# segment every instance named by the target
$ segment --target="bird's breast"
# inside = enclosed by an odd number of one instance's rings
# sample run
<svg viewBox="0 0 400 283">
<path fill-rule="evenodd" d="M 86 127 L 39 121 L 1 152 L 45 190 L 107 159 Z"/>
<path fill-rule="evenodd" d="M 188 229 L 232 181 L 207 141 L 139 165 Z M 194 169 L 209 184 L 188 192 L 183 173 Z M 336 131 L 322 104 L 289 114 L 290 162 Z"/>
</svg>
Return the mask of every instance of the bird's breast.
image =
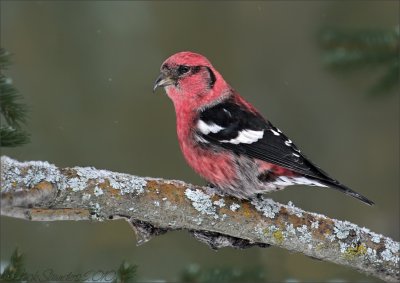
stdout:
<svg viewBox="0 0 400 283">
<path fill-rule="evenodd" d="M 216 150 L 200 144 L 195 138 L 195 134 L 196 113 L 188 111 L 177 111 L 177 134 L 180 147 L 186 161 L 197 173 L 210 182 L 217 185 L 222 185 L 230 183 L 234 181 L 236 177 L 236 164 L 233 156 L 224 150 Z"/>
</svg>

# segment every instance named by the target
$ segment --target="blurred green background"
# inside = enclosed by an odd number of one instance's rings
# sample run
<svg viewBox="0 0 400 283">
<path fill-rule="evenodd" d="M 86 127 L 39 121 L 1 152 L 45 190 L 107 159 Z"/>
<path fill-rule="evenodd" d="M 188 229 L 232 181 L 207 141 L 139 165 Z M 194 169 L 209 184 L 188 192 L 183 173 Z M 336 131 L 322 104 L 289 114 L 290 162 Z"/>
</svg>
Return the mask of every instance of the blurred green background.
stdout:
<svg viewBox="0 0 400 283">
<path fill-rule="evenodd" d="M 335 191 L 297 186 L 270 195 L 273 199 L 286 203 L 290 201 L 307 210 L 350 221 L 399 240 L 399 94 L 368 97 L 366 91 L 379 72 L 362 72 L 338 77 L 327 69 L 321 60 L 323 53 L 317 41 L 318 30 L 325 27 L 339 27 L 343 29 L 390 28 L 398 24 L 399 1 L 328 1 L 200 2 L 134 1 L 130 2 L 106 1 L 1 1 L 1 46 L 13 53 L 13 64 L 7 72 L 30 108 L 28 130 L 31 134 L 31 143 L 22 147 L 2 150 L 2 154 L 21 160 L 45 160 L 60 166 L 90 166 L 145 176 L 179 179 L 198 184 L 205 184 L 185 163 L 178 146 L 175 131 L 175 116 L 172 104 L 162 91 L 152 95 L 152 85 L 162 62 L 174 52 L 189 50 L 204 54 L 223 75 L 227 81 L 291 138 L 313 160 L 333 176 L 376 202 L 372 208 Z M 269 281 L 286 281 L 292 278 L 309 281 L 341 279 L 349 281 L 376 281 L 347 268 L 318 261 L 277 248 L 239 250 L 225 249 L 215 252 L 193 239 L 185 232 L 173 232 L 156 238 L 142 246 L 136 247 L 134 234 L 124 221 L 108 221 L 101 223 L 58 222 L 52 223 L 33 223 L 1 217 L 1 262 L 6 262 L 17 245 L 26 255 L 26 269 L 31 272 L 51 268 L 60 274 L 98 269 L 117 269 L 123 259 L 138 265 L 138 279 L 143 280 L 158 280 L 177 281 L 182 270 L 193 262 L 202 267 L 225 267 L 246 268 L 260 266 Z"/>
</svg>

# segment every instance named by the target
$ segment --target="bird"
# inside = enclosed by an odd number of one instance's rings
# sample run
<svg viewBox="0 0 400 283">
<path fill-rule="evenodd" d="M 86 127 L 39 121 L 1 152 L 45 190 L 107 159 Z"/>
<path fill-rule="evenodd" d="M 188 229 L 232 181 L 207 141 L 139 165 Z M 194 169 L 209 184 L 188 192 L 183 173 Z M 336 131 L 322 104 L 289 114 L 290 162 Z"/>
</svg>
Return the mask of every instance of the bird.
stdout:
<svg viewBox="0 0 400 283">
<path fill-rule="evenodd" d="M 222 75 L 217 71 L 206 57 L 200 54 L 188 51 L 183 51 L 172 55 L 163 62 L 160 69 L 160 74 L 153 85 L 153 93 L 158 88 L 163 87 L 167 95 L 172 101 L 175 109 L 177 134 L 179 145 L 185 159 L 195 172 L 223 193 L 241 199 L 249 199 L 267 193 L 277 191 L 292 185 L 303 185 L 332 188 L 355 198 L 369 205 L 374 205 L 373 201 L 358 193 L 331 177 L 307 158 L 295 144 L 285 134 L 262 115 L 252 104 L 247 101 L 225 81 Z"/>
</svg>

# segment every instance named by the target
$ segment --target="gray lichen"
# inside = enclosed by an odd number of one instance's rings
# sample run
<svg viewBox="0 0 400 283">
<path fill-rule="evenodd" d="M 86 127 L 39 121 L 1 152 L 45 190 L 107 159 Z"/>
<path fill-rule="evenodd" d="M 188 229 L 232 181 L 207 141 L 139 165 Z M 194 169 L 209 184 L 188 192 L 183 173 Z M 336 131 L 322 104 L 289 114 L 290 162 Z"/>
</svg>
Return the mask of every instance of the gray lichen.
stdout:
<svg viewBox="0 0 400 283">
<path fill-rule="evenodd" d="M 360 228 L 354 224 L 347 221 L 343 221 L 335 220 L 335 224 L 333 233 L 334 239 L 330 238 L 331 242 L 337 239 L 340 248 L 340 252 L 347 258 L 357 256 L 364 256 L 368 257 L 369 261 L 378 263 L 384 261 L 393 263 L 398 266 L 399 260 L 399 243 L 385 237 L 385 250 L 376 250 L 369 247 L 367 248 L 364 243 L 361 242 L 362 236 L 369 235 L 369 239 L 374 243 L 379 244 L 384 236 L 375 233 L 366 228 Z"/>
<path fill-rule="evenodd" d="M 144 192 L 144 188 L 147 184 L 147 181 L 143 178 L 127 174 L 121 173 L 112 172 L 107 170 L 99 170 L 93 167 L 74 167 L 71 169 L 76 171 L 77 177 L 66 179 L 64 186 L 64 188 L 70 188 L 75 191 L 79 191 L 87 188 L 91 180 L 96 180 L 96 182 L 100 184 L 108 180 L 110 186 L 115 189 L 120 190 L 121 195 L 132 193 L 140 194 Z"/>
<path fill-rule="evenodd" d="M 302 226 L 297 228 L 297 230 L 299 233 L 299 240 L 304 243 L 311 243 L 312 239 L 313 239 L 312 236 L 311 232 L 309 231 L 307 225 L 302 225 Z"/>
<path fill-rule="evenodd" d="M 381 235 L 376 234 L 374 235 L 373 235 L 372 239 L 371 237 L 372 242 L 376 243 L 380 243 L 381 239 Z"/>
<path fill-rule="evenodd" d="M 6 156 L 1 156 L 1 188 L 2 192 L 7 192 L 12 189 L 17 188 L 24 188 L 26 189 L 31 188 L 42 181 L 48 181 L 49 183 L 56 184 L 60 183 L 61 179 L 61 175 L 59 169 L 54 165 L 47 162 L 37 161 L 19 162 L 10 158 Z M 20 168 L 26 168 L 26 172 L 21 172 Z"/>
<path fill-rule="evenodd" d="M 293 224 L 291 222 L 290 224 L 286 223 L 285 222 L 285 226 L 286 230 L 283 233 L 284 236 L 286 237 L 295 236 L 296 234 L 296 229 L 295 229 Z"/>
<path fill-rule="evenodd" d="M 76 192 L 86 189 L 88 187 L 90 180 L 94 180 L 99 184 L 107 180 L 114 189 L 120 190 L 121 194 L 133 193 L 140 194 L 144 192 L 144 188 L 148 182 L 143 178 L 122 173 L 118 173 L 105 170 L 99 170 L 93 167 L 74 167 L 70 169 L 76 173 L 76 176 L 66 176 L 54 165 L 47 162 L 38 161 L 20 162 L 14 160 L 6 156 L 1 156 L 1 183 L 6 185 L 2 185 L 2 192 L 6 192 L 14 188 L 31 188 L 43 181 L 57 185 L 59 190 L 64 190 L 69 188 Z M 102 190 L 98 187 L 94 194 L 97 196 L 101 195 Z M 20 168 L 24 168 L 26 172 L 21 172 Z"/>
<path fill-rule="evenodd" d="M 218 218 L 218 216 L 216 213 L 216 208 L 213 204 L 210 195 L 204 193 L 202 190 L 198 189 L 193 190 L 189 188 L 185 190 L 185 194 L 188 199 L 191 200 L 193 207 L 202 214 L 212 215 L 214 218 Z"/>
<path fill-rule="evenodd" d="M 299 208 L 295 207 L 292 201 L 289 201 L 286 207 L 286 208 L 289 212 L 290 213 L 296 215 L 298 217 L 302 217 L 304 211 Z"/>
<path fill-rule="evenodd" d="M 268 198 L 266 198 L 263 196 L 260 197 L 262 198 L 255 198 L 251 200 L 251 204 L 253 204 L 255 208 L 259 211 L 263 213 L 263 215 L 269 218 L 274 218 L 275 216 L 279 211 L 279 207 L 276 202 Z"/>
<path fill-rule="evenodd" d="M 234 212 L 238 210 L 240 207 L 240 205 L 236 203 L 232 203 L 230 206 L 230 210 Z"/>
<path fill-rule="evenodd" d="M 312 222 L 311 223 L 311 228 L 314 229 L 318 229 L 319 225 L 319 221 L 314 221 Z"/>
<path fill-rule="evenodd" d="M 393 262 L 397 264 L 399 263 L 399 255 L 400 248 L 399 243 L 387 238 L 386 240 L 385 238 L 385 248 L 386 248 L 381 254 L 383 260 Z M 396 254 L 397 252 L 397 256 Z"/>
<path fill-rule="evenodd" d="M 346 239 L 348 236 L 351 229 L 347 223 L 342 221 L 336 221 L 334 229 L 334 232 L 337 238 L 340 239 Z"/>
<path fill-rule="evenodd" d="M 213 202 L 213 204 L 221 208 L 225 206 L 225 202 L 223 198 L 222 198 L 218 200 Z"/>
<path fill-rule="evenodd" d="M 104 193 L 102 189 L 100 187 L 96 186 L 94 189 L 94 195 L 97 196 L 103 195 Z"/>
</svg>

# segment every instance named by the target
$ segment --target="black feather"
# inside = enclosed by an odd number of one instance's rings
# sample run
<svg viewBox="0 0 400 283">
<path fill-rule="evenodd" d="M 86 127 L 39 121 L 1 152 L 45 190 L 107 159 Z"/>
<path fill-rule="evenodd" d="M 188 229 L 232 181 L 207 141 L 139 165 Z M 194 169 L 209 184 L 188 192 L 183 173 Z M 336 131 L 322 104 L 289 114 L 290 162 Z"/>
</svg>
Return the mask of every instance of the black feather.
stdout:
<svg viewBox="0 0 400 283">
<path fill-rule="evenodd" d="M 210 79 L 209 80 L 209 89 L 212 89 L 213 88 L 216 81 L 216 77 L 214 73 L 211 69 L 212 68 L 206 67 L 207 71 L 208 69 Z"/>
<path fill-rule="evenodd" d="M 234 96 L 232 96 L 222 102 L 202 111 L 199 116 L 199 119 L 210 125 L 215 124 L 224 128 L 216 133 L 212 133 L 204 134 L 200 132 L 197 134 L 212 144 L 232 151 L 237 154 L 241 154 L 268 162 L 288 169 L 324 184 L 354 197 L 372 206 L 373 202 L 330 177 L 327 173 L 322 170 L 315 165 L 303 155 L 293 143 L 283 133 L 262 117 L 259 113 L 252 111 L 245 106 L 237 103 Z M 228 141 L 236 138 L 242 130 L 264 131 L 263 137 L 257 141 L 249 144 L 243 143 L 235 144 L 221 141 Z"/>
</svg>

